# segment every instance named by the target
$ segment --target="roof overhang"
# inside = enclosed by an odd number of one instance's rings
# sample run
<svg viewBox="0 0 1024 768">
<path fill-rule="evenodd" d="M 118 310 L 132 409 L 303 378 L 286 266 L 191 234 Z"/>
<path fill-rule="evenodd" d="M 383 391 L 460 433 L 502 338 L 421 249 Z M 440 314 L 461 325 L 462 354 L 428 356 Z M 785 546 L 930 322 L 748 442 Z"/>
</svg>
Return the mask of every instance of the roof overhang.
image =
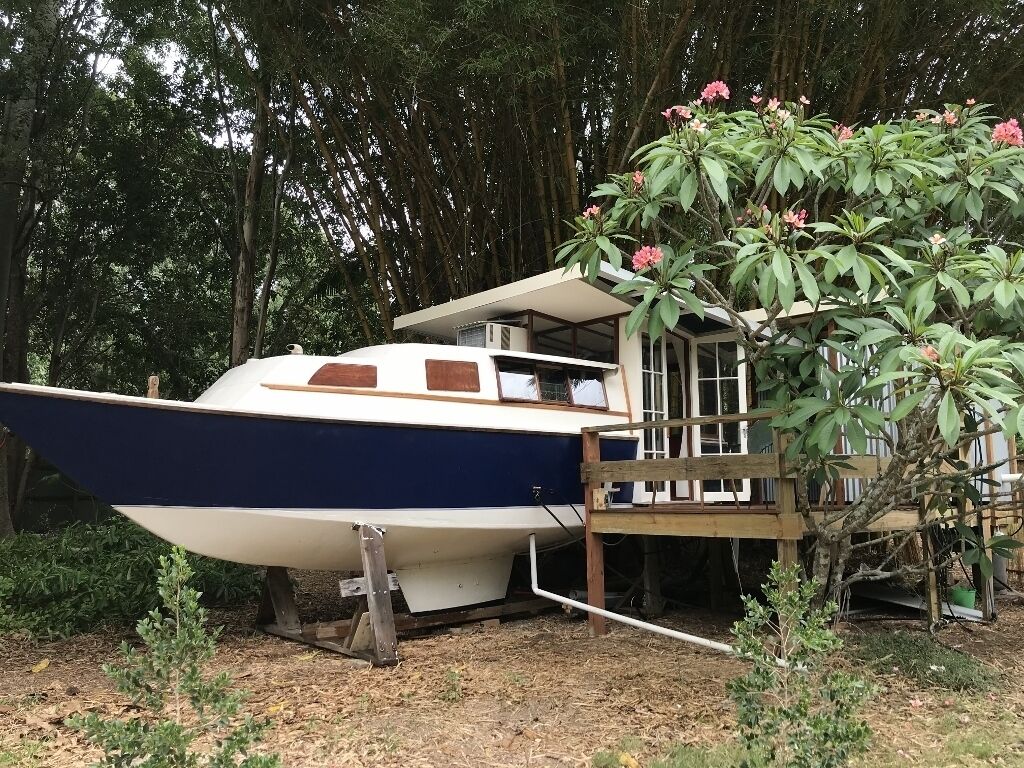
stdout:
<svg viewBox="0 0 1024 768">
<path fill-rule="evenodd" d="M 401 316 L 394 321 L 395 330 L 409 330 L 428 336 L 452 340 L 456 338 L 456 328 L 473 323 L 503 318 L 530 310 L 572 323 L 583 323 L 630 312 L 637 303 L 629 297 L 610 293 L 616 285 L 636 277 L 633 273 L 602 262 L 597 279 L 592 282 L 585 277 L 578 265 L 568 270 L 557 269 Z M 713 308 L 707 308 L 705 320 L 701 321 L 684 305 L 680 325 L 687 330 L 697 334 L 729 327 L 724 314 Z"/>
</svg>

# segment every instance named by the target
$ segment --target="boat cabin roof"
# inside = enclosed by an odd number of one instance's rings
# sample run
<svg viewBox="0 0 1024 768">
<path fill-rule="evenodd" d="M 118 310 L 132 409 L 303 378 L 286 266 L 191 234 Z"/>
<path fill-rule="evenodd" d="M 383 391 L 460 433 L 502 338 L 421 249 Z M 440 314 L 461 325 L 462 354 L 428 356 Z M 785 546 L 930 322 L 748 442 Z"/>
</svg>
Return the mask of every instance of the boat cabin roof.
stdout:
<svg viewBox="0 0 1024 768">
<path fill-rule="evenodd" d="M 454 340 L 460 327 L 483 321 L 497 320 L 528 311 L 556 320 L 577 324 L 629 313 L 637 303 L 631 297 L 611 293 L 616 285 L 635 277 L 634 273 L 603 262 L 597 279 L 592 282 L 585 277 L 578 265 L 568 270 L 557 269 L 401 316 L 394 321 L 395 330 L 409 330 L 440 339 Z M 682 303 L 680 325 L 695 334 L 720 331 L 729 327 L 727 319 L 720 310 L 708 306 L 703 321 Z"/>
</svg>

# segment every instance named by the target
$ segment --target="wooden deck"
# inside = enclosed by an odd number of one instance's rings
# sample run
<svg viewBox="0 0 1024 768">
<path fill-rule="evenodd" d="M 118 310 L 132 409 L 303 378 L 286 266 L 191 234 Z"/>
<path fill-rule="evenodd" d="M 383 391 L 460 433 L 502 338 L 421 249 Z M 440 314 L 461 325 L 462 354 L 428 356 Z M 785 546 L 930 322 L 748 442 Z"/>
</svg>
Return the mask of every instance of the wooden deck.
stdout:
<svg viewBox="0 0 1024 768">
<path fill-rule="evenodd" d="M 763 539 L 776 541 L 779 562 L 786 566 L 797 561 L 798 543 L 808 531 L 804 516 L 797 511 L 797 473 L 786 455 L 786 436 L 773 429 L 774 452 L 761 454 L 726 454 L 690 457 L 621 461 L 600 461 L 599 434 L 606 432 L 675 428 L 687 430 L 707 424 L 731 422 L 748 422 L 771 418 L 776 414 L 763 413 L 675 419 L 584 428 L 581 480 L 585 486 L 588 594 L 591 605 L 604 608 L 605 583 L 603 534 L 632 534 L 658 536 Z M 608 507 L 605 484 L 628 482 L 691 482 L 691 489 L 704 480 L 736 480 L 741 479 L 771 479 L 774 485 L 773 502 L 742 502 L 715 504 L 688 501 Z M 916 529 L 921 524 L 923 505 L 892 511 L 866 529 L 874 533 Z M 889 465 L 886 457 L 870 456 L 835 456 L 844 466 L 840 478 L 874 478 Z M 930 568 L 927 581 L 929 614 L 940 615 L 935 568 Z M 595 636 L 607 633 L 605 618 L 590 613 L 590 629 Z M 829 510 L 823 508 L 812 512 L 821 522 Z"/>
</svg>

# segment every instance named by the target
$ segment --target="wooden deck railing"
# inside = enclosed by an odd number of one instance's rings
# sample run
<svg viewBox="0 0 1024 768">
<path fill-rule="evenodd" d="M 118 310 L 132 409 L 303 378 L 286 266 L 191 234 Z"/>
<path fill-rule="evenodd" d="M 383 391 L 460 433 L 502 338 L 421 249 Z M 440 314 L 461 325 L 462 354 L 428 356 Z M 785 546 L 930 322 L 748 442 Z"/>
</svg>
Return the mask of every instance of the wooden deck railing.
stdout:
<svg viewBox="0 0 1024 768">
<path fill-rule="evenodd" d="M 616 532 L 677 535 L 746 536 L 777 539 L 779 560 L 785 565 L 796 561 L 797 543 L 803 535 L 804 524 L 797 512 L 797 475 L 793 462 L 785 457 L 785 436 L 777 429 L 772 428 L 774 453 L 720 454 L 677 458 L 604 461 L 600 459 L 599 441 L 602 433 L 681 427 L 688 430 L 702 425 L 760 421 L 776 417 L 777 412 L 671 419 L 587 427 L 582 430 L 583 452 L 580 479 L 585 485 L 587 567 L 589 601 L 593 605 L 604 608 L 604 561 L 601 518 L 613 518 Z M 672 521 L 661 529 L 656 505 L 609 511 L 603 484 L 614 482 L 667 482 L 740 479 L 772 479 L 775 483 L 775 504 L 771 514 L 773 522 L 768 526 L 765 513 L 754 512 L 740 521 L 733 514 L 727 524 L 722 522 L 725 517 L 715 506 L 700 507 L 700 515 L 680 526 L 678 514 L 666 515 L 662 522 Z M 838 456 L 834 459 L 847 466 L 838 468 L 842 478 L 864 478 L 878 476 L 888 463 L 888 458 L 876 456 Z M 606 632 L 605 619 L 590 613 L 591 632 L 597 636 Z M 636 526 L 629 525 L 629 517 L 635 518 Z"/>
</svg>

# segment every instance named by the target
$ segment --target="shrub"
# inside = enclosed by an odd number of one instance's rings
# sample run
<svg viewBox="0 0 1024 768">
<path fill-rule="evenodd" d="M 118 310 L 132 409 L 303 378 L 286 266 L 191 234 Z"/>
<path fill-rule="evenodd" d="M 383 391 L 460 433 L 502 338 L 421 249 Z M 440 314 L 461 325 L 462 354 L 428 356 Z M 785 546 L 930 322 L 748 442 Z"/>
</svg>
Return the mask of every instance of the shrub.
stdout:
<svg viewBox="0 0 1024 768">
<path fill-rule="evenodd" d="M 130 621 L 156 607 L 160 598 L 154 586 L 161 552 L 166 552 L 166 544 L 129 520 L 119 517 L 105 523 L 93 525 L 76 523 L 54 534 L 23 533 L 0 541 L 0 634 L 21 631 L 36 637 L 51 639 L 91 630 L 108 623 Z M 196 556 L 194 584 L 208 603 L 228 604 L 253 599 L 260 593 L 260 574 L 257 568 Z"/>
<path fill-rule="evenodd" d="M 857 639 L 852 645 L 853 655 L 880 672 L 896 672 L 912 679 L 922 685 L 958 691 L 982 692 L 993 688 L 1000 679 L 998 671 L 984 664 L 973 656 L 942 645 L 924 633 L 886 632 L 867 634 Z"/>
<path fill-rule="evenodd" d="M 133 705 L 143 710 L 142 716 L 107 720 L 94 713 L 69 719 L 69 726 L 79 729 L 105 752 L 101 766 L 137 766 L 141 768 L 228 768 L 270 768 L 281 765 L 277 756 L 248 754 L 271 723 L 241 714 L 244 692 L 231 690 L 232 680 L 226 671 L 212 677 L 204 674 L 204 667 L 215 654 L 215 644 L 221 630 L 206 631 L 206 612 L 199 604 L 199 593 L 187 584 L 194 574 L 181 548 L 175 548 L 169 557 L 160 556 L 157 583 L 163 611 L 155 608 L 136 626 L 148 652 L 144 653 L 124 643 L 124 666 L 104 665 L 103 670 L 116 684 L 119 691 L 130 696 Z M 198 742 L 204 751 L 193 751 Z"/>
<path fill-rule="evenodd" d="M 774 562 L 765 591 L 767 606 L 745 597 L 745 616 L 733 629 L 738 651 L 753 663 L 749 673 L 730 682 L 729 692 L 738 709 L 739 738 L 747 752 L 744 767 L 829 768 L 844 766 L 866 749 L 870 733 L 868 724 L 856 714 L 871 693 L 871 688 L 858 678 L 830 668 L 829 660 L 841 646 L 841 640 L 827 627 L 836 606 L 829 605 L 822 609 L 811 609 L 817 587 L 813 581 L 800 583 L 797 566 L 787 569 Z"/>
</svg>

